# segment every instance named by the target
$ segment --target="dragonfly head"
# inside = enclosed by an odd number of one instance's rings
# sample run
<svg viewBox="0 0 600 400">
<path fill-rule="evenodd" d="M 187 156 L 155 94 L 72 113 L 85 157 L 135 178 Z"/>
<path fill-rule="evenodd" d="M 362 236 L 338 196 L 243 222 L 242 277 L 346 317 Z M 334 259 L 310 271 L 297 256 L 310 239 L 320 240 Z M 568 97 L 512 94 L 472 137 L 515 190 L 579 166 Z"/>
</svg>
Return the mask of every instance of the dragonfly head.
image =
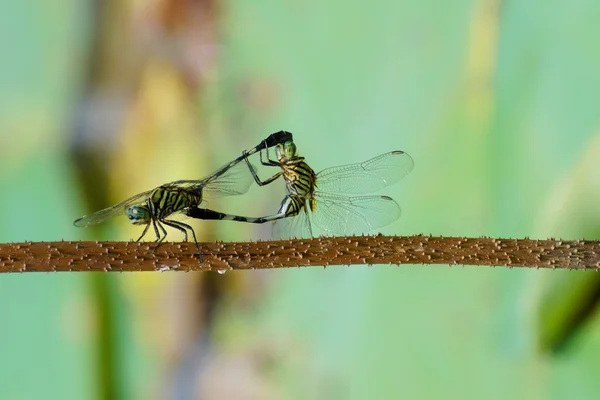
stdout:
<svg viewBox="0 0 600 400">
<path fill-rule="evenodd" d="M 144 206 L 131 206 L 126 209 L 125 213 L 132 224 L 147 224 L 151 220 L 150 211 Z"/>
<path fill-rule="evenodd" d="M 286 142 L 282 144 L 278 144 L 276 147 L 276 153 L 277 157 L 280 162 L 286 160 L 296 157 L 296 146 L 293 141 L 286 141 Z"/>
</svg>

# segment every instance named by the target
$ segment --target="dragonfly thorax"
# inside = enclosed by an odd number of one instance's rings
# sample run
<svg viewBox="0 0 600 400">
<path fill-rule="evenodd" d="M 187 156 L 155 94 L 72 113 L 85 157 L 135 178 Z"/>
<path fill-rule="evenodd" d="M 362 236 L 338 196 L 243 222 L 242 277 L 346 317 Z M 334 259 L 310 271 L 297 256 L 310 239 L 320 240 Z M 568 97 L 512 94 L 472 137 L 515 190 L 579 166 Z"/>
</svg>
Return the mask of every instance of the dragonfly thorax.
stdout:
<svg viewBox="0 0 600 400">
<path fill-rule="evenodd" d="M 144 206 L 129 206 L 125 211 L 128 218 L 132 224 L 147 224 L 151 219 L 151 212 Z"/>
<path fill-rule="evenodd" d="M 201 189 L 196 189 L 195 191 L 189 190 L 174 186 L 169 186 L 165 185 L 154 190 L 149 199 L 148 209 L 154 218 L 165 218 L 171 214 L 187 208 L 196 206 L 201 203 L 202 199 Z"/>
<path fill-rule="evenodd" d="M 282 164 L 282 171 L 284 179 L 286 183 L 287 189 L 290 194 L 298 196 L 302 196 L 308 198 L 312 197 L 315 191 L 316 185 L 316 175 L 310 166 L 303 161 L 304 159 L 300 157 L 296 157 L 287 161 Z"/>
</svg>

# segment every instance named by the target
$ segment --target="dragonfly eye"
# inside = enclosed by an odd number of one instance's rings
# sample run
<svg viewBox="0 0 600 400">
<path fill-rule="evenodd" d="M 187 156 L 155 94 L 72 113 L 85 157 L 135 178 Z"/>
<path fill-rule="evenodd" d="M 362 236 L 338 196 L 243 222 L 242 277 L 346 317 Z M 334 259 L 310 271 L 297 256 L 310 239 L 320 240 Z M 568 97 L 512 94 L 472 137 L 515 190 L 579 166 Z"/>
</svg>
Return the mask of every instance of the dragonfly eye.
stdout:
<svg viewBox="0 0 600 400">
<path fill-rule="evenodd" d="M 132 206 L 126 209 L 126 214 L 132 224 L 147 224 L 150 219 L 150 214 L 149 210 L 145 207 L 141 206 Z"/>
<path fill-rule="evenodd" d="M 292 158 L 296 156 L 296 147 L 293 141 L 287 141 L 282 145 L 278 145 L 276 148 L 276 152 L 279 160 Z"/>
</svg>

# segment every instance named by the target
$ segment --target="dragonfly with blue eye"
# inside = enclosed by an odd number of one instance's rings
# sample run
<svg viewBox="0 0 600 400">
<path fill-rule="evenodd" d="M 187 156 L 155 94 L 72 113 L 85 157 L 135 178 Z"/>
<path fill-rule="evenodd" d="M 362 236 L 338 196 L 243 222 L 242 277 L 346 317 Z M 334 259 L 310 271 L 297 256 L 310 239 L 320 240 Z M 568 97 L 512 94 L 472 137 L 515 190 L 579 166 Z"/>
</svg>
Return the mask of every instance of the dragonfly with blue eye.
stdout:
<svg viewBox="0 0 600 400">
<path fill-rule="evenodd" d="M 361 196 L 346 196 L 342 194 L 362 194 L 374 192 L 399 181 L 413 169 L 414 163 L 410 155 L 402 151 L 393 151 L 363 162 L 329 168 L 317 173 L 299 155 L 292 139 L 275 145 L 276 159 L 270 159 L 269 148 L 264 146 L 260 154 L 261 165 L 274 166 L 282 169 L 269 179 L 261 180 L 252 164 L 248 160 L 249 153 L 244 153 L 245 160 L 257 184 L 263 186 L 272 182 L 282 176 L 286 184 L 287 194 L 281 203 L 277 214 L 259 218 L 237 216 L 206 209 L 193 208 L 186 211 L 187 216 L 203 219 L 230 220 L 241 222 L 257 223 L 276 222 L 274 237 L 313 237 L 312 222 L 328 234 L 355 234 L 369 231 L 389 224 L 399 218 L 401 213 L 400 206 L 390 197 L 381 195 Z M 262 156 L 266 151 L 266 161 Z"/>
<path fill-rule="evenodd" d="M 146 234 L 151 224 L 156 235 L 156 246 L 153 251 L 163 242 L 167 234 L 163 224 L 183 232 L 187 242 L 188 238 L 187 230 L 191 231 L 198 253 L 202 256 L 195 233 L 192 227 L 180 221 L 168 218 L 175 214 L 185 215 L 185 211 L 192 208 L 199 208 L 205 199 L 244 194 L 248 191 L 253 179 L 247 168 L 246 164 L 240 161 L 245 160 L 246 154 L 252 154 L 292 139 L 292 134 L 285 131 L 279 131 L 271 135 L 261 143 L 207 177 L 199 180 L 181 180 L 165 184 L 151 190 L 136 195 L 113 206 L 82 217 L 73 222 L 76 227 L 86 227 L 100 223 L 112 217 L 125 214 L 131 223 L 137 225 L 146 225 L 137 242 L 141 240 Z"/>
</svg>

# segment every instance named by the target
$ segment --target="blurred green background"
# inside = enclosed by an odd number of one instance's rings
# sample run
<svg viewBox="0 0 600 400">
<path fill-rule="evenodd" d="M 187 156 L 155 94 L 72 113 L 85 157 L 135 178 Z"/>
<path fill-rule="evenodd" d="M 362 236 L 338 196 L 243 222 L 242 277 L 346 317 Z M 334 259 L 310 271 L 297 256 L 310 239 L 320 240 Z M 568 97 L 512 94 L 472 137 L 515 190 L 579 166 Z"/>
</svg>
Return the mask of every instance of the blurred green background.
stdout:
<svg viewBox="0 0 600 400">
<path fill-rule="evenodd" d="M 299 151 L 316 170 L 365 160 L 391 150 L 405 150 L 415 159 L 415 170 L 399 184 L 385 190 L 403 206 L 403 216 L 383 233 L 515 237 L 598 238 L 599 216 L 600 78 L 600 4 L 591 0 L 572 2 L 426 1 L 368 2 L 166 0 L 125 2 L 60 0 L 51 3 L 7 2 L 0 4 L 0 42 L 3 50 L 0 90 L 0 242 L 119 239 L 136 239 L 140 232 L 123 218 L 86 231 L 72 226 L 74 219 L 171 180 L 202 178 L 276 130 L 293 131 Z M 4 399 L 106 399 L 189 398 L 208 399 L 525 398 L 529 399 L 596 398 L 600 326 L 595 310 L 600 280 L 595 273 L 489 268 L 406 265 L 209 274 L 20 274 L 0 276 L 0 397 Z M 210 205 L 220 210 L 256 217 L 274 212 L 284 192 L 282 183 Z M 193 222 L 201 240 L 243 240 L 267 238 L 271 229 L 227 222 Z M 174 231 L 169 240 L 182 240 Z"/>
</svg>

